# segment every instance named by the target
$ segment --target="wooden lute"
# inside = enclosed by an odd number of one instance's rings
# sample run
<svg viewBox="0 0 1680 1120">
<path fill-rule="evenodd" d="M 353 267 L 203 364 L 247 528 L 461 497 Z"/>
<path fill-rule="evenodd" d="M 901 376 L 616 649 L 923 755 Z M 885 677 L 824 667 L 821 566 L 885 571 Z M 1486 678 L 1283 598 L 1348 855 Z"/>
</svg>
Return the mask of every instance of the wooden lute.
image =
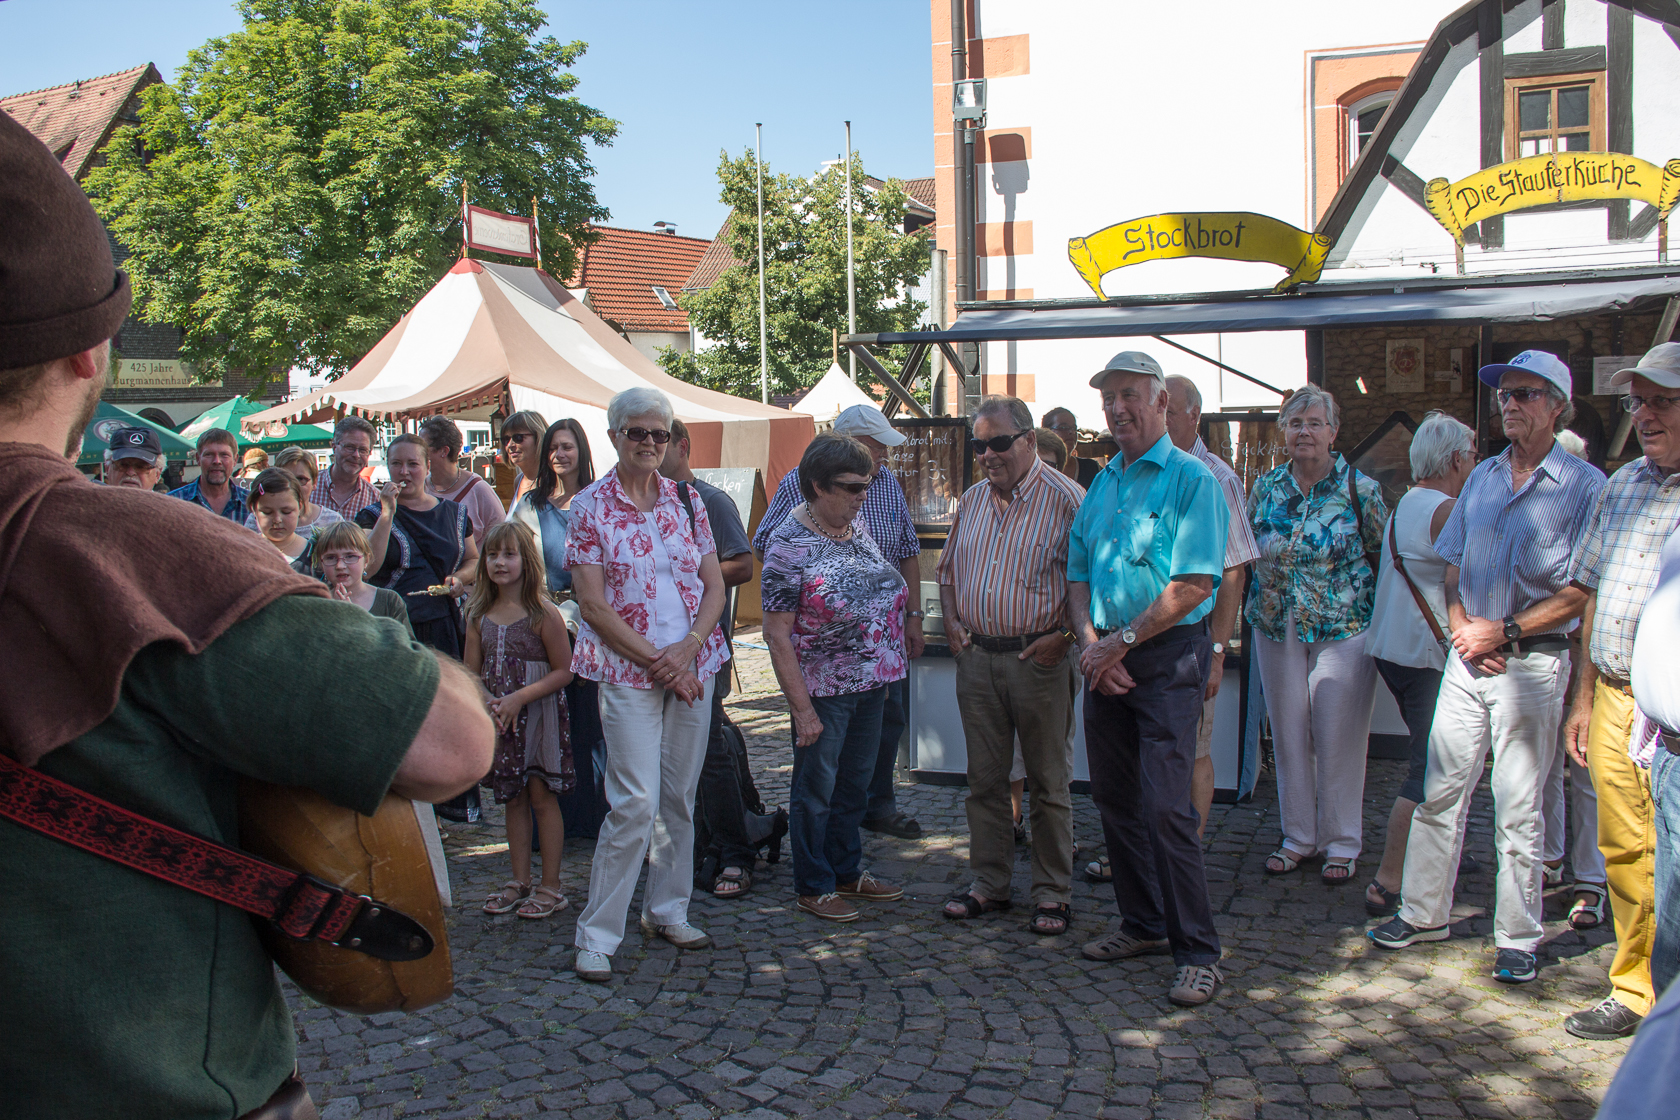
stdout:
<svg viewBox="0 0 1680 1120">
<path fill-rule="evenodd" d="M 327 1006 L 361 1015 L 397 1010 L 411 1012 L 440 1002 L 453 994 L 453 974 L 438 875 L 416 812 L 430 813 L 432 808 L 388 792 L 372 818 L 336 805 L 312 791 L 241 779 L 239 789 L 240 846 L 253 854 L 382 903 L 418 921 L 432 936 L 435 948 L 423 958 L 407 961 L 383 960 L 320 940 L 292 941 L 268 922 L 256 922 L 265 946 L 282 970 L 310 997 Z"/>
</svg>

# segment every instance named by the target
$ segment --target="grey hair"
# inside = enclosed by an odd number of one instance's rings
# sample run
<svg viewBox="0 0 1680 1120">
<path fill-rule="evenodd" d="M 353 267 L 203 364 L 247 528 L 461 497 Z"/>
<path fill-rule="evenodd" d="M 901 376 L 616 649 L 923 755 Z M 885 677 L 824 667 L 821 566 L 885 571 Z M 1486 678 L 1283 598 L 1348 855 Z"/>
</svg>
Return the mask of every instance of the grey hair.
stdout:
<svg viewBox="0 0 1680 1120">
<path fill-rule="evenodd" d="M 669 398 L 661 391 L 648 387 L 634 387 L 620 392 L 610 399 L 607 409 L 608 426 L 616 431 L 630 418 L 656 413 L 667 427 L 675 416 Z"/>
<path fill-rule="evenodd" d="M 1315 404 L 1324 410 L 1326 420 L 1330 428 L 1339 430 L 1339 412 L 1333 395 L 1326 390 L 1315 385 L 1308 384 L 1298 388 L 1284 401 L 1280 408 L 1277 424 L 1281 428 L 1294 416 L 1302 414 Z"/>
<path fill-rule="evenodd" d="M 1577 414 L 1573 398 L 1548 380 L 1545 387 L 1549 399 L 1555 402 L 1561 402 L 1563 406 L 1562 410 L 1554 421 L 1554 434 L 1564 431 Z"/>
<path fill-rule="evenodd" d="M 1583 460 L 1587 458 L 1587 448 L 1584 439 L 1576 432 L 1566 429 L 1556 434 L 1556 441 L 1570 454 Z"/>
<path fill-rule="evenodd" d="M 1176 386 L 1183 392 L 1188 409 L 1200 412 L 1203 404 L 1201 393 L 1193 380 L 1183 375 L 1171 375 L 1166 379 L 1168 387 Z"/>
<path fill-rule="evenodd" d="M 1018 432 L 1030 431 L 1035 428 L 1030 411 L 1025 402 L 1016 397 L 1003 395 L 986 395 L 972 416 L 976 421 L 983 416 L 1007 416 Z"/>
<path fill-rule="evenodd" d="M 1454 453 L 1473 451 L 1475 438 L 1473 431 L 1455 418 L 1438 409 L 1428 413 L 1414 434 L 1410 445 L 1409 456 L 1412 477 L 1414 482 L 1446 476 L 1451 467 Z"/>
</svg>

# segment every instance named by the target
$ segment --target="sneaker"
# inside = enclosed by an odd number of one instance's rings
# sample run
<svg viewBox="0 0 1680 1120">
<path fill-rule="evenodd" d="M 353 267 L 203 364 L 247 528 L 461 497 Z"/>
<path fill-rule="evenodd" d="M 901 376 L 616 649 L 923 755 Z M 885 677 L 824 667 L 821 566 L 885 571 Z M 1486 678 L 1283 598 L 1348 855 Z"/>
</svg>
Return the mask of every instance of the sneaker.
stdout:
<svg viewBox="0 0 1680 1120">
<path fill-rule="evenodd" d="M 1110 961 L 1142 955 L 1163 953 L 1169 949 L 1168 939 L 1145 939 L 1134 937 L 1121 928 L 1095 941 L 1086 943 L 1081 950 L 1083 956 L 1087 959 L 1098 961 Z"/>
<path fill-rule="evenodd" d="M 1513 948 L 1501 948 L 1497 950 L 1495 966 L 1492 973 L 1493 978 L 1501 982 L 1511 984 L 1524 983 L 1534 980 L 1537 976 L 1537 959 L 1533 953 Z"/>
<path fill-rule="evenodd" d="M 1632 1035 L 1638 1027 L 1643 1017 L 1628 1008 L 1613 997 L 1607 997 L 1592 1008 L 1574 1013 L 1567 1017 L 1564 1024 L 1566 1031 L 1577 1037 L 1594 1040 L 1610 1040 Z"/>
<path fill-rule="evenodd" d="M 1224 979 L 1216 964 L 1203 965 L 1185 965 L 1178 968 L 1174 982 L 1168 993 L 1168 998 L 1173 1004 L 1184 1007 L 1198 1006 L 1207 1002 L 1214 996 Z"/>
<path fill-rule="evenodd" d="M 1367 931 L 1368 938 L 1380 947 L 1397 950 L 1420 942 L 1443 941 L 1451 937 L 1450 925 L 1422 929 L 1414 927 L 1397 916 L 1379 926 Z"/>
<path fill-rule="evenodd" d="M 611 958 L 606 954 L 593 951 L 579 949 L 575 954 L 573 966 L 574 971 L 579 978 L 589 982 L 600 983 L 609 982 L 612 976 Z"/>
<path fill-rule="evenodd" d="M 644 916 L 641 921 L 641 927 L 644 933 L 660 936 L 675 946 L 685 949 L 698 949 L 710 947 L 712 943 L 710 935 L 686 922 L 662 925 L 654 923 Z"/>
<path fill-rule="evenodd" d="M 877 879 L 868 871 L 863 871 L 854 883 L 839 885 L 835 893 L 842 898 L 876 902 L 887 902 L 902 899 L 904 895 L 903 889 L 883 882 Z"/>
<path fill-rule="evenodd" d="M 868 831 L 890 835 L 904 839 L 920 839 L 924 833 L 918 822 L 901 812 L 895 812 L 890 816 L 861 822 L 861 827 Z"/>
<path fill-rule="evenodd" d="M 832 892 L 818 896 L 799 896 L 797 900 L 798 909 L 823 919 L 838 922 L 848 922 L 855 921 L 859 915 L 858 911 L 836 893 Z"/>
</svg>

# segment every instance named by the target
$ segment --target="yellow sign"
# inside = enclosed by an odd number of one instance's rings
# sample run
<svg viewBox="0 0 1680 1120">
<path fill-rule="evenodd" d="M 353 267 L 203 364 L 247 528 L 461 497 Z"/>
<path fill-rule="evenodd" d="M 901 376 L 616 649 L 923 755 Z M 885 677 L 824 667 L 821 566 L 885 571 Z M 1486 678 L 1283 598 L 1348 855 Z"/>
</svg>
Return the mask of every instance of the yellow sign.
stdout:
<svg viewBox="0 0 1680 1120">
<path fill-rule="evenodd" d="M 1430 179 L 1425 190 L 1425 205 L 1461 246 L 1464 229 L 1482 219 L 1548 203 L 1622 198 L 1643 201 L 1657 208 L 1659 220 L 1665 221 L 1680 195 L 1680 160 L 1669 160 L 1663 168 L 1626 154 L 1598 152 L 1567 152 L 1528 157 L 1484 169 L 1451 184 L 1444 178 Z"/>
<path fill-rule="evenodd" d="M 1202 257 L 1277 264 L 1290 272 L 1273 290 L 1281 291 L 1318 278 L 1332 243 L 1327 237 L 1313 234 L 1271 217 L 1245 212 L 1204 212 L 1152 215 L 1113 225 L 1086 237 L 1069 239 L 1069 259 L 1099 298 L 1107 298 L 1101 288 L 1101 278 L 1112 270 L 1148 261 L 1189 257 Z"/>
<path fill-rule="evenodd" d="M 219 379 L 213 382 L 196 381 L 189 364 L 175 360 L 122 359 L 116 369 L 114 382 L 115 388 L 130 389 L 179 389 L 197 387 L 214 387 L 223 384 Z"/>
</svg>

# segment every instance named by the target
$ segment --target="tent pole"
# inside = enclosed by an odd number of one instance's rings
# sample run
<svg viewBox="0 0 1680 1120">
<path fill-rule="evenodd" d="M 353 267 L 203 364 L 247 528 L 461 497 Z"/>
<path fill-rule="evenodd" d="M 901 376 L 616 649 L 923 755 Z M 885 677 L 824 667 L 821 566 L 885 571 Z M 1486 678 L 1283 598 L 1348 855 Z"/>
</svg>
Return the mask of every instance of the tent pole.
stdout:
<svg viewBox="0 0 1680 1120">
<path fill-rule="evenodd" d="M 761 135 L 762 121 L 755 124 L 755 166 L 757 181 L 758 228 L 757 232 L 760 346 L 761 370 L 761 403 L 768 404 L 767 341 L 764 260 L 762 153 Z"/>
<path fill-rule="evenodd" d="M 852 154 L 851 125 L 849 119 L 845 124 L 846 135 L 845 188 L 847 270 L 848 334 L 857 333 L 856 312 L 854 254 L 853 243 L 853 209 L 851 175 L 851 158 Z M 849 349 L 850 378 L 855 384 L 857 376 L 857 351 Z"/>
<path fill-rule="evenodd" d="M 462 188 L 462 204 L 461 215 L 463 223 L 461 257 L 464 260 L 468 258 L 468 203 L 467 184 L 463 177 Z"/>
<path fill-rule="evenodd" d="M 535 244 L 537 265 L 538 271 L 542 270 L 541 246 L 540 241 L 540 217 L 537 204 L 537 196 L 532 195 L 533 239 Z"/>
</svg>

